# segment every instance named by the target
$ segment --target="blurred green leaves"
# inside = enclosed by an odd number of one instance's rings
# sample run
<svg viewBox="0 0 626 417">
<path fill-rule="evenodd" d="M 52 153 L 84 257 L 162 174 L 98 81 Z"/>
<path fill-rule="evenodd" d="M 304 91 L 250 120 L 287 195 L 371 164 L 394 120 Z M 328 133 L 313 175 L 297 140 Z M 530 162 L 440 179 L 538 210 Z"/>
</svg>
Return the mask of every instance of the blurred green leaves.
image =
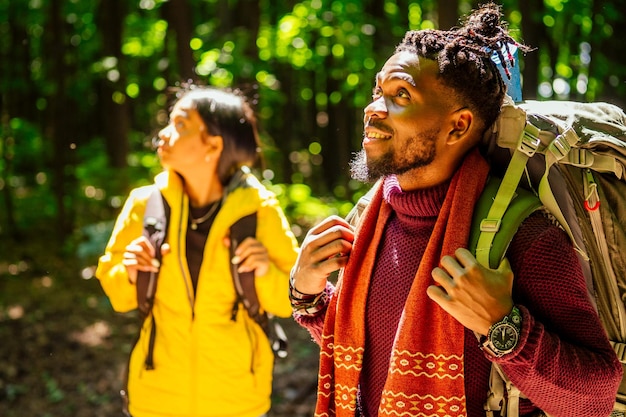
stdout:
<svg viewBox="0 0 626 417">
<path fill-rule="evenodd" d="M 296 2 L 259 1 L 259 14 L 241 14 L 239 0 L 189 0 L 188 26 L 181 29 L 172 18 L 171 2 L 164 0 L 142 0 L 135 2 L 103 0 L 93 2 L 38 0 L 0 2 L 0 147 L 0 233 L 7 230 L 8 212 L 13 211 L 19 229 L 35 228 L 38 222 L 50 226 L 62 208 L 74 208 L 76 228 L 113 218 L 129 188 L 148 182 L 159 169 L 158 159 L 147 145 L 150 136 L 167 120 L 168 88 L 181 81 L 180 52 L 190 52 L 198 82 L 227 87 L 243 87 L 253 102 L 261 123 L 264 154 L 271 179 L 291 220 L 304 231 L 315 219 L 330 214 L 345 214 L 367 187 L 347 180 L 346 158 L 360 147 L 363 108 L 369 101 L 375 75 L 407 29 L 438 28 L 439 8 L 446 7 L 467 13 L 475 3 L 470 1 L 332 0 L 307 0 Z M 522 24 L 530 22 L 542 31 L 536 49 L 538 97 L 583 100 L 624 99 L 626 92 L 623 35 L 624 8 L 618 1 L 576 0 L 546 0 L 523 16 L 520 0 L 502 0 L 503 12 L 515 38 L 523 41 Z M 111 168 L 112 143 L 105 133 L 120 122 L 103 103 L 110 102 L 126 111 L 127 148 L 124 168 Z M 120 7 L 117 19 L 105 20 L 104 12 L 116 6 Z M 112 34 L 119 36 L 119 48 L 113 41 Z M 26 207 L 39 209 L 31 215 Z M 119 34 L 111 28 L 120 25 Z"/>
</svg>

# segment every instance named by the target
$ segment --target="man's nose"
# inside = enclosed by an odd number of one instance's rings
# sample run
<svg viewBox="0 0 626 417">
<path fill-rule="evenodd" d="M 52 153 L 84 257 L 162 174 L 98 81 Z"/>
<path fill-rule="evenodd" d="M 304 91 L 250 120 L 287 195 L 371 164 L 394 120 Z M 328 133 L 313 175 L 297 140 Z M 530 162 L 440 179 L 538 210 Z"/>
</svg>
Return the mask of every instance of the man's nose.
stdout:
<svg viewBox="0 0 626 417">
<path fill-rule="evenodd" d="M 381 118 L 386 117 L 387 113 L 387 108 L 384 97 L 380 96 L 372 101 L 369 105 L 365 107 L 364 112 L 365 117 L 370 118 L 375 115 Z"/>
</svg>

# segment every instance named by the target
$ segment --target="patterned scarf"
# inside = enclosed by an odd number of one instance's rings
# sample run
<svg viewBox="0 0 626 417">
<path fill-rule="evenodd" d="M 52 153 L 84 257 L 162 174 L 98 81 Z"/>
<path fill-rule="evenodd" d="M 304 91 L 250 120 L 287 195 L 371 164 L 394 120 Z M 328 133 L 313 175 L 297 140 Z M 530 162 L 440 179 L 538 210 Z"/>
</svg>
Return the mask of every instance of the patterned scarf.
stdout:
<svg viewBox="0 0 626 417">
<path fill-rule="evenodd" d="M 461 417 L 466 415 L 463 365 L 464 327 L 426 295 L 426 288 L 434 283 L 431 272 L 444 254 L 452 254 L 458 247 L 467 247 L 473 208 L 483 188 L 488 172 L 488 165 L 475 149 L 466 158 L 453 178 L 407 299 L 399 324 L 391 354 L 389 370 L 379 409 L 379 416 L 410 416 L 414 417 L 447 416 Z M 329 305 L 322 336 L 316 417 L 355 417 L 356 400 L 365 342 L 365 310 L 370 277 L 373 270 L 378 246 L 392 209 L 383 199 L 381 186 L 365 211 L 358 226 L 351 256 L 338 282 L 335 294 Z"/>
</svg>

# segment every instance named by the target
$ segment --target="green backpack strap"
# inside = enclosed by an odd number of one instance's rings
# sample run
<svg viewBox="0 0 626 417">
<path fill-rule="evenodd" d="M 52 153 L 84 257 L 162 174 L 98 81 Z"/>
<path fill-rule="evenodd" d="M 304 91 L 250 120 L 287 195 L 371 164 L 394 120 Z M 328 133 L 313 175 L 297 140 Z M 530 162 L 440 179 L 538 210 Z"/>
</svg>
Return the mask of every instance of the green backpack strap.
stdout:
<svg viewBox="0 0 626 417">
<path fill-rule="evenodd" d="M 543 206 L 539 198 L 533 193 L 518 186 L 519 180 L 518 175 L 511 175 L 510 169 L 505 181 L 495 176 L 490 176 L 480 197 L 475 206 L 473 215 L 468 248 L 473 253 L 480 264 L 491 269 L 497 269 L 504 258 L 509 245 L 522 222 L 532 213 Z M 504 391 L 507 391 L 507 416 L 512 417 L 519 415 L 518 406 L 521 393 L 508 379 L 495 362 L 491 368 L 490 387 L 485 405 L 486 415 L 491 416 L 500 415 L 500 411 L 503 405 Z M 476 334 L 477 340 L 481 337 Z M 523 160 L 520 164 L 525 165 Z"/>
<path fill-rule="evenodd" d="M 498 268 L 514 235 L 523 221 L 533 212 L 542 207 L 541 200 L 531 192 L 520 187 L 516 188 L 508 204 L 503 210 L 497 210 L 495 217 L 492 207 L 501 204 L 502 190 L 509 187 L 502 187 L 500 178 L 491 175 L 475 207 L 472 222 L 468 247 L 482 265 L 492 269 Z M 509 199 L 508 195 L 503 198 Z"/>
</svg>

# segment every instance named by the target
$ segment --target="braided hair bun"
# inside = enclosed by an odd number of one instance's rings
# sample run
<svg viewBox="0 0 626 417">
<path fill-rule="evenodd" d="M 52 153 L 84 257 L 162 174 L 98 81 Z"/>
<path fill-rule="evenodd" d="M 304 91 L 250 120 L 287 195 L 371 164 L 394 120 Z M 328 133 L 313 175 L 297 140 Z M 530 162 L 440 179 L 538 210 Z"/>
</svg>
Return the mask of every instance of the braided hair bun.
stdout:
<svg viewBox="0 0 626 417">
<path fill-rule="evenodd" d="M 442 82 L 455 91 L 459 100 L 482 119 L 486 127 L 491 125 L 499 114 L 506 90 L 506 86 L 496 65 L 491 58 L 494 52 L 504 64 L 506 76 L 511 77 L 507 65 L 514 66 L 513 57 L 509 50 L 509 45 L 514 45 L 523 52 L 530 50 L 527 46 L 521 45 L 509 35 L 507 24 L 501 20 L 502 16 L 499 6 L 492 2 L 482 6 L 470 14 L 461 26 L 446 31 L 429 29 L 407 32 L 395 52 L 409 51 L 421 57 L 437 61 L 439 68 L 439 77 Z M 503 51 L 507 54 L 506 60 Z"/>
</svg>

